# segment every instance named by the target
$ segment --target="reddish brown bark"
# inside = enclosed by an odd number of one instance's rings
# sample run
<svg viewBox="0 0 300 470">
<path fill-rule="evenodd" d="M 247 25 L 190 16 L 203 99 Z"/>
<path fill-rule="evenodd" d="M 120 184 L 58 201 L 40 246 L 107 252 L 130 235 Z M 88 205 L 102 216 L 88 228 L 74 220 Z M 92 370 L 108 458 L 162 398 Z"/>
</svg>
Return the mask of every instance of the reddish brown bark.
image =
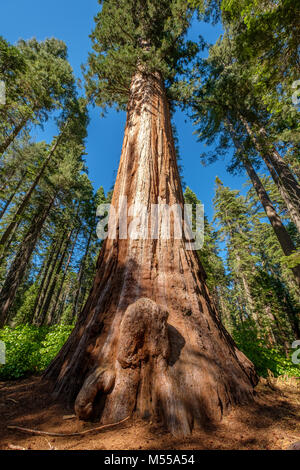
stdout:
<svg viewBox="0 0 300 470">
<path fill-rule="evenodd" d="M 89 297 L 71 337 L 46 372 L 45 377 L 55 380 L 54 390 L 56 395 L 75 400 L 75 411 L 80 418 L 87 419 L 97 413 L 102 423 L 117 422 L 134 413 L 145 418 L 162 419 L 173 433 L 188 434 L 195 425 L 218 419 L 232 404 L 248 402 L 252 397 L 257 378 L 252 364 L 236 347 L 233 341 L 221 324 L 205 284 L 205 274 L 195 251 L 186 250 L 185 240 L 164 240 L 160 232 L 158 240 L 106 239 L 98 260 L 96 277 Z M 128 206 L 135 202 L 144 203 L 150 210 L 150 205 L 161 202 L 171 205 L 184 203 L 178 171 L 170 120 L 170 114 L 163 83 L 160 77 L 137 73 L 132 82 L 124 141 L 119 169 L 112 202 L 117 209 L 120 196 L 128 196 Z"/>
</svg>

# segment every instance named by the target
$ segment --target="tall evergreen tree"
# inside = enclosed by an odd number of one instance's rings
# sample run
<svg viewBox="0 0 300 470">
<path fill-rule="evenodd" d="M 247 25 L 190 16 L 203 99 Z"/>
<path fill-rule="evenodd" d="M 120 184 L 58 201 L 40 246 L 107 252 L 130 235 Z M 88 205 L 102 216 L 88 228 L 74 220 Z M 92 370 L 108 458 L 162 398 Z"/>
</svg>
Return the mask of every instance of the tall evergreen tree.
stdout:
<svg viewBox="0 0 300 470">
<path fill-rule="evenodd" d="M 162 419 L 173 433 L 189 433 L 196 423 L 200 424 L 206 419 L 219 419 L 229 403 L 250 400 L 257 380 L 253 366 L 237 348 L 220 322 L 204 281 L 204 272 L 196 252 L 187 248 L 184 239 L 164 239 L 162 221 L 158 225 L 158 240 L 122 238 L 105 240 L 98 260 L 96 277 L 90 294 L 72 335 L 46 373 L 46 377 L 55 381 L 55 393 L 75 401 L 75 410 L 78 417 L 88 420 L 94 414 L 97 396 L 102 400 L 101 423 L 120 421 L 135 412 L 141 417 Z M 148 207 L 159 202 L 183 207 L 184 202 L 176 159 L 168 97 L 178 74 L 182 74 L 198 47 L 186 40 L 185 36 L 193 13 L 185 1 L 103 0 L 101 12 L 96 16 L 96 26 L 92 35 L 94 52 L 90 55 L 87 76 L 88 95 L 103 108 L 114 104 L 123 110 L 127 104 L 127 122 L 119 170 L 112 200 L 114 208 L 119 211 L 119 196 L 126 196 L 129 205 L 141 203 Z M 140 233 L 146 229 L 141 220 L 136 227 Z"/>
</svg>

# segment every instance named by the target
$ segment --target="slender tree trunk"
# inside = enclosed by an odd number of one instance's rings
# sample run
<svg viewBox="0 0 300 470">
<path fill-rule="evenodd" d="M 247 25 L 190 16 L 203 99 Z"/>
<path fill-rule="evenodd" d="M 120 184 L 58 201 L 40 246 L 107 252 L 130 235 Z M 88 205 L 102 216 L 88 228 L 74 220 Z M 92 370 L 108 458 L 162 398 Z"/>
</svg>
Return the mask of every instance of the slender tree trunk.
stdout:
<svg viewBox="0 0 300 470">
<path fill-rule="evenodd" d="M 58 307 L 57 324 L 60 324 L 63 316 L 65 303 L 67 298 L 70 293 L 70 288 L 68 288 L 63 294 L 62 298 Z"/>
<path fill-rule="evenodd" d="M 251 138 L 254 144 L 256 149 L 262 157 L 281 196 L 284 202 L 289 214 L 291 219 L 295 224 L 300 234 L 300 208 L 299 204 L 295 204 L 291 199 L 282 182 L 271 163 L 269 159 L 264 153 L 262 147 L 258 142 L 252 130 L 246 120 L 240 115 L 240 119 L 241 119 L 246 129 L 248 134 Z M 231 121 L 228 118 L 226 121 L 233 141 L 235 146 L 240 153 L 242 158 L 246 153 L 241 143 L 240 144 Z"/>
<path fill-rule="evenodd" d="M 290 216 L 291 221 L 294 223 L 297 228 L 297 229 L 300 234 L 300 210 L 296 210 L 294 205 L 289 196 L 286 192 L 278 175 L 268 159 L 266 159 L 266 165 L 272 177 L 273 181 L 274 181 L 283 200 Z"/>
<path fill-rule="evenodd" d="M 78 287 L 76 291 L 74 302 L 73 312 L 72 317 L 74 318 L 76 317 L 79 305 L 79 301 L 81 290 L 82 281 L 85 270 L 86 261 L 92 237 L 93 232 L 91 231 L 88 239 L 85 252 L 80 264 L 80 266 L 78 278 Z"/>
<path fill-rule="evenodd" d="M 3 176 L 0 180 L 1 181 L 0 192 L 2 192 L 6 190 L 7 186 L 7 181 L 10 181 L 12 179 L 16 172 L 16 168 L 9 172 L 11 173 L 5 174 Z"/>
<path fill-rule="evenodd" d="M 0 156 L 7 150 L 11 143 L 12 143 L 22 130 L 28 121 L 28 120 L 27 116 L 26 118 L 23 118 L 20 122 L 8 136 L 0 146 Z"/>
<path fill-rule="evenodd" d="M 270 150 L 267 155 L 271 163 L 280 177 L 283 184 L 286 188 L 291 198 L 299 208 L 300 202 L 300 186 L 289 166 L 282 157 L 277 150 L 274 145 L 271 145 Z M 262 126 L 259 133 L 262 138 L 266 141 L 267 137 L 266 131 Z"/>
<path fill-rule="evenodd" d="M 62 290 L 66 277 L 68 270 L 74 251 L 77 241 L 80 229 L 81 228 L 79 228 L 76 233 L 74 241 L 73 241 L 71 249 L 65 266 L 64 269 L 63 275 L 60 283 L 52 309 L 50 316 L 50 324 L 54 324 L 58 317 L 58 315 L 56 311 L 60 298 Z"/>
<path fill-rule="evenodd" d="M 295 252 L 295 246 L 290 236 L 275 209 L 262 183 L 249 159 L 246 154 L 246 153 L 239 143 L 232 125 L 228 119 L 227 123 L 231 133 L 232 138 L 236 148 L 240 151 L 241 157 L 245 168 L 250 178 L 254 188 L 270 222 L 285 256 L 288 256 Z M 300 287 L 300 265 L 293 268 L 292 269 L 296 283 Z M 249 124 L 245 120 L 245 126 Z"/>
<path fill-rule="evenodd" d="M 17 185 L 13 191 L 3 207 L 0 212 L 0 220 L 1 220 L 12 201 L 17 193 L 23 182 L 25 178 L 26 174 L 26 171 L 21 177 Z"/>
<path fill-rule="evenodd" d="M 267 328 L 267 332 L 269 343 L 270 346 L 274 346 L 278 344 L 276 338 L 274 334 L 273 327 L 274 329 L 274 323 L 276 323 L 276 321 L 271 309 L 270 305 L 266 305 L 264 308 L 266 317 L 268 320 Z"/>
<path fill-rule="evenodd" d="M 232 321 L 231 314 L 228 308 L 228 306 L 224 300 L 223 296 L 225 296 L 223 293 L 223 289 L 221 286 L 220 291 L 217 296 L 218 300 L 219 309 L 221 313 L 221 320 L 222 322 L 225 326 L 227 330 L 231 331 L 232 327 Z"/>
<path fill-rule="evenodd" d="M 279 216 L 275 210 L 265 189 L 248 158 L 244 155 L 244 164 L 248 174 L 256 191 L 260 201 L 272 226 L 273 229 L 285 256 L 288 256 L 295 252 L 295 247 L 293 242 L 290 236 L 282 222 Z M 296 281 L 299 287 L 300 285 L 300 264 L 292 269 Z"/>
<path fill-rule="evenodd" d="M 221 418 L 224 411 L 232 404 L 250 400 L 257 380 L 253 365 L 237 348 L 219 320 L 204 281 L 205 275 L 196 252 L 187 248 L 186 240 L 175 238 L 172 230 L 170 239 L 164 239 L 164 221 L 160 218 L 158 224 L 158 239 L 145 238 L 106 238 L 97 263 L 97 272 L 93 287 L 77 324 L 69 339 L 44 376 L 54 381 L 55 394 L 72 400 L 76 397 L 75 408 L 77 416 L 88 420 L 96 411 L 102 423 L 118 422 L 135 412 L 140 417 L 163 420 L 174 434 L 188 434 L 194 426 Z M 138 72 L 132 80 L 126 127 L 121 159 L 112 202 L 118 212 L 120 195 L 127 197 L 129 207 L 133 204 L 138 213 L 138 203 L 150 209 L 151 204 L 165 203 L 169 205 L 178 204 L 183 207 L 184 201 L 177 165 L 169 109 L 163 82 L 159 75 L 151 75 Z M 141 232 L 145 230 L 145 224 L 140 220 L 135 228 Z"/>
<path fill-rule="evenodd" d="M 259 323 L 259 319 L 255 308 L 254 301 L 252 295 L 250 286 L 246 275 L 242 266 L 241 258 L 240 253 L 237 247 L 235 247 L 235 256 L 237 263 L 237 279 L 241 280 L 243 294 L 244 302 L 247 314 L 255 321 Z M 233 233 L 231 232 L 231 228 L 229 225 L 229 230 L 231 234 L 231 238 L 233 241 Z"/>
<path fill-rule="evenodd" d="M 293 306 L 287 297 L 285 296 L 286 311 L 290 326 L 296 339 L 300 339 L 299 314 L 299 309 L 295 310 Z"/>
<path fill-rule="evenodd" d="M 38 310 L 39 311 L 44 298 L 44 290 L 46 279 L 48 278 L 51 266 L 56 263 L 57 259 L 56 260 L 55 256 L 57 252 L 59 257 L 59 255 L 63 241 L 64 241 L 64 237 L 65 231 L 63 236 L 55 242 L 53 243 L 54 247 L 50 251 L 45 262 L 45 268 L 43 274 L 33 308 L 30 322 L 33 323 L 37 315 Z"/>
<path fill-rule="evenodd" d="M 44 303 L 40 314 L 38 320 L 38 325 L 41 326 L 45 324 L 46 324 L 50 306 L 56 286 L 61 269 L 66 256 L 71 236 L 72 236 L 73 230 L 72 228 L 69 233 L 60 259 L 56 268 L 55 273 L 51 281 L 51 284 Z"/>
<path fill-rule="evenodd" d="M 242 272 L 241 269 L 239 273 L 241 277 L 244 290 L 246 303 L 248 312 L 253 319 L 257 321 L 258 319 L 255 309 L 254 304 L 252 297 L 251 290 L 246 277 Z"/>
<path fill-rule="evenodd" d="M 6 246 L 1 246 L 0 244 L 0 252 L 1 256 L 0 257 L 0 266 L 2 266 L 8 255 L 10 247 L 14 239 L 15 232 L 16 234 L 18 230 L 18 229 L 22 222 L 22 221 L 20 218 L 12 231 L 9 239 L 5 245 Z"/>
<path fill-rule="evenodd" d="M 45 159 L 43 164 L 40 169 L 32 184 L 26 193 L 22 201 L 17 210 L 11 223 L 7 227 L 2 236 L 0 241 L 0 245 L 4 246 L 11 233 L 18 221 L 18 220 L 22 215 L 29 202 L 31 197 L 46 169 L 50 161 L 58 146 L 62 136 L 62 133 L 61 133 L 52 147 L 48 155 Z"/>
<path fill-rule="evenodd" d="M 73 228 L 69 233 L 64 245 L 64 248 L 59 261 L 56 268 L 53 278 L 51 280 L 51 284 L 49 290 L 47 291 L 47 295 L 41 311 L 41 315 L 39 315 L 38 323 L 40 326 L 45 324 L 47 322 L 47 318 L 49 311 L 50 306 L 58 279 L 62 266 L 67 254 L 70 241 L 73 232 Z"/>
<path fill-rule="evenodd" d="M 56 266 L 59 259 L 62 255 L 64 240 L 65 242 L 64 238 L 62 238 L 55 257 L 51 260 L 48 273 L 44 283 L 44 286 L 40 296 L 38 300 L 38 303 L 35 312 L 33 323 L 36 325 L 40 325 L 42 318 L 41 319 L 43 308 L 46 298 L 52 279 L 53 274 Z M 63 233 L 66 234 L 66 232 Z"/>
<path fill-rule="evenodd" d="M 287 194 L 287 197 L 294 208 L 295 214 L 300 214 L 300 187 L 295 178 L 288 165 L 276 150 L 274 146 L 268 147 L 263 145 L 257 138 L 254 133 L 246 119 L 240 114 L 239 115 L 240 119 L 259 154 L 261 155 L 268 168 L 270 163 L 277 173 L 281 181 L 282 185 Z M 262 127 L 260 130 L 260 135 L 264 136 L 265 141 L 267 139 L 265 130 Z"/>
<path fill-rule="evenodd" d="M 15 298 L 18 289 L 25 275 L 27 266 L 29 262 L 43 227 L 45 221 L 53 205 L 55 197 L 53 197 L 49 205 L 39 210 L 33 220 L 25 237 L 22 242 L 16 255 L 11 265 L 0 294 L 0 328 L 4 325 L 8 315 L 9 310 Z"/>
<path fill-rule="evenodd" d="M 295 144 L 297 145 L 294 145 L 294 151 L 295 152 L 295 149 L 298 153 L 297 157 L 296 155 L 295 157 L 295 153 L 293 154 L 292 155 L 290 154 L 285 157 L 287 161 L 290 168 L 292 168 L 293 173 L 296 175 L 298 181 L 300 181 L 300 174 L 299 149 L 299 145 Z"/>
</svg>

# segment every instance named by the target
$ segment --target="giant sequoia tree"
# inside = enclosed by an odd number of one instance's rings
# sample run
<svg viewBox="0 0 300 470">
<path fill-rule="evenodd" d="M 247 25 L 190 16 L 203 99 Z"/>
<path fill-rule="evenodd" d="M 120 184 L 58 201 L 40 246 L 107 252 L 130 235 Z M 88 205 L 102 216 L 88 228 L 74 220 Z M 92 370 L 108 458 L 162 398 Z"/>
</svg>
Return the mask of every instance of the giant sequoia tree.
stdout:
<svg viewBox="0 0 300 470">
<path fill-rule="evenodd" d="M 205 274 L 196 252 L 187 249 L 185 240 L 175 238 L 172 230 L 170 239 L 165 239 L 162 233 L 163 220 L 159 219 L 157 240 L 147 237 L 143 239 L 106 239 L 99 256 L 96 277 L 88 299 L 71 336 L 46 373 L 46 377 L 55 381 L 55 393 L 65 398 L 75 399 L 75 410 L 80 419 L 90 419 L 96 412 L 103 423 L 117 422 L 136 412 L 138 416 L 162 419 L 173 433 L 189 433 L 193 427 L 218 418 L 233 404 L 247 402 L 252 396 L 257 379 L 252 363 L 239 351 L 221 323 L 205 283 Z M 88 92 L 97 104 L 103 107 L 116 103 L 120 108 L 127 106 L 127 119 L 121 159 L 112 201 L 115 208 L 119 210 L 119 196 L 127 196 L 128 205 L 141 203 L 149 209 L 151 204 L 184 204 L 172 133 L 168 88 L 197 50 L 195 45 L 185 41 L 185 34 L 191 19 L 191 12 L 184 1 L 104 0 L 92 35 L 94 51 L 90 56 L 87 76 Z M 141 221 L 137 228 L 141 232 L 144 228 Z"/>
</svg>

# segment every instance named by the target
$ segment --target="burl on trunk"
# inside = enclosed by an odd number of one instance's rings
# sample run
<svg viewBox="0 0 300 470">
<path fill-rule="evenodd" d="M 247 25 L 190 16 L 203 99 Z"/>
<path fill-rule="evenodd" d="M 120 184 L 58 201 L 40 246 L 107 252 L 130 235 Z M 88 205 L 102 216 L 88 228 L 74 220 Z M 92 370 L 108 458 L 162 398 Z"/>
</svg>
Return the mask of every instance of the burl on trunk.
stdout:
<svg viewBox="0 0 300 470">
<path fill-rule="evenodd" d="M 103 424 L 117 422 L 134 413 L 141 417 L 162 420 L 173 434 L 188 434 L 195 425 L 202 425 L 209 420 L 220 419 L 225 410 L 235 403 L 246 403 L 252 398 L 257 379 L 252 363 L 239 351 L 221 323 L 205 284 L 205 273 L 199 261 L 196 251 L 187 250 L 185 240 L 162 237 L 162 227 L 159 223 L 158 239 L 130 239 L 106 239 L 98 260 L 96 277 L 88 299 L 71 336 L 44 376 L 55 381 L 54 393 L 74 401 L 76 413 L 82 419 L 88 419 L 97 414 Z M 112 203 L 118 211 L 119 196 L 127 197 L 128 207 L 135 203 L 141 203 L 150 210 L 151 204 L 184 204 L 172 133 L 169 108 L 163 81 L 159 75 L 137 72 L 132 81 L 123 148 Z"/>
</svg>

